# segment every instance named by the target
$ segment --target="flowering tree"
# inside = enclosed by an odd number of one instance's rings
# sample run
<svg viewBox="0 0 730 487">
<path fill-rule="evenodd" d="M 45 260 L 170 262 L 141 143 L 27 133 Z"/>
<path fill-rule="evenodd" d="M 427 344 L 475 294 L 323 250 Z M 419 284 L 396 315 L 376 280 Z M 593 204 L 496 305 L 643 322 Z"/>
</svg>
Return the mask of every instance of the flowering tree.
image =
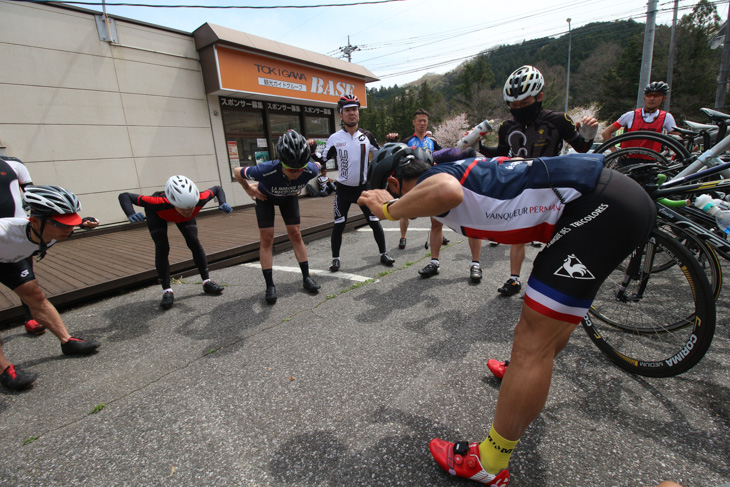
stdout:
<svg viewBox="0 0 730 487">
<path fill-rule="evenodd" d="M 446 120 L 442 123 L 436 126 L 433 131 L 434 136 L 442 147 L 455 147 L 457 142 L 462 138 L 465 132 L 471 128 L 468 122 L 466 113 L 462 113 L 452 118 Z"/>
</svg>

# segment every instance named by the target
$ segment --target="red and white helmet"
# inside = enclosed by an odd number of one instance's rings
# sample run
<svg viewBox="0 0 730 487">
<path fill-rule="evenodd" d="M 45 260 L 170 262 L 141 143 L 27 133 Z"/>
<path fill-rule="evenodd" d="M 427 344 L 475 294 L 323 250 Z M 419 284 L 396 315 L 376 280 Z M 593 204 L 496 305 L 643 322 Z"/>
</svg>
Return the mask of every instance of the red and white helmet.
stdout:
<svg viewBox="0 0 730 487">
<path fill-rule="evenodd" d="M 508 78 L 504 86 L 503 95 L 505 102 L 509 103 L 521 100 L 531 96 L 536 96 L 543 91 L 544 85 L 544 79 L 539 70 L 534 67 L 529 65 L 525 65 L 514 71 Z"/>
</svg>

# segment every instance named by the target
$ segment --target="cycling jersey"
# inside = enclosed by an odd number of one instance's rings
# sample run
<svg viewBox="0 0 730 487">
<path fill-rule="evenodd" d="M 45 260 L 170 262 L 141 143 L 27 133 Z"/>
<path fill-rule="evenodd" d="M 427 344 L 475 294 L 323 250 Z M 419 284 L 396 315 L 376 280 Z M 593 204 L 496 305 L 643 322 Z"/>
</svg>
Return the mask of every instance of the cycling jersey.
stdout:
<svg viewBox="0 0 730 487">
<path fill-rule="evenodd" d="M 418 148 L 418 147 L 432 151 L 443 149 L 436 141 L 426 135 L 422 140 L 415 133 L 413 135 L 402 140 L 402 142 L 412 148 Z"/>
<path fill-rule="evenodd" d="M 526 126 L 513 119 L 504 120 L 498 130 L 498 147 L 484 147 L 480 142 L 480 152 L 489 157 L 505 156 L 516 157 L 551 157 L 560 154 L 564 141 L 571 145 L 578 152 L 586 152 L 591 148 L 592 140 L 586 140 L 579 134 L 571 117 L 563 112 L 556 112 L 548 110 L 541 110 L 536 119 Z"/>
<path fill-rule="evenodd" d="M 611 124 L 617 129 L 623 126 L 627 127 L 627 132 L 631 132 L 641 130 L 646 130 L 660 133 L 673 131 L 676 126 L 676 122 L 674 118 L 670 113 L 658 109 L 653 112 L 646 112 L 642 107 L 633 111 L 626 113 L 620 117 L 618 121 Z M 642 147 L 650 149 L 656 152 L 661 152 L 661 143 L 645 140 L 636 140 L 621 143 L 621 148 L 636 147 Z M 630 158 L 635 159 L 653 160 L 651 156 L 640 154 L 632 154 Z"/>
<path fill-rule="evenodd" d="M 220 186 L 215 186 L 200 193 L 200 198 L 195 207 L 190 217 L 184 217 L 178 213 L 162 191 L 153 193 L 151 196 L 147 196 L 130 193 L 121 193 L 118 198 L 121 206 L 126 216 L 128 217 L 134 214 L 133 204 L 139 206 L 144 207 L 147 214 L 154 213 L 162 219 L 168 222 L 179 223 L 192 220 L 199 213 L 206 203 L 214 198 L 218 199 L 219 204 L 223 205 L 226 201 L 224 192 Z"/>
<path fill-rule="evenodd" d="M 40 245 L 32 241 L 30 235 L 31 230 L 28 218 L 0 218 L 0 262 L 5 263 L 10 263 L 22 261 L 40 251 Z M 57 240 L 52 240 L 46 244 L 46 248 L 51 247 Z"/>
<path fill-rule="evenodd" d="M 243 178 L 259 182 L 258 187 L 259 191 L 269 197 L 276 198 L 289 197 L 298 195 L 311 179 L 317 176 L 319 172 L 318 166 L 313 162 L 308 162 L 306 168 L 300 173 L 296 179 L 291 180 L 285 175 L 281 163 L 277 160 L 263 162 L 255 166 L 242 167 L 240 173 Z"/>
<path fill-rule="evenodd" d="M 369 164 L 369 154 L 377 152 L 380 148 L 373 134 L 366 130 L 358 129 L 352 135 L 343 128 L 330 136 L 327 141 L 321 156 L 317 155 L 315 159 L 323 161 L 335 158 L 338 169 L 337 183 L 349 186 L 360 186 L 365 184 L 367 180 L 367 172 Z"/>
<path fill-rule="evenodd" d="M 22 203 L 21 188 L 32 183 L 30 175 L 25 165 L 19 160 L 15 158 L 0 156 L 0 218 L 11 217 L 22 218 L 26 216 Z"/>
<path fill-rule="evenodd" d="M 440 163 L 423 174 L 418 182 L 439 173 L 450 174 L 462 183 L 464 198 L 458 206 L 434 218 L 467 236 L 490 239 L 506 243 L 524 243 L 537 240 L 548 243 L 537 256 L 526 289 L 524 304 L 539 313 L 551 318 L 576 324 L 585 316 L 601 284 L 627 255 L 645 241 L 654 225 L 656 216 L 655 204 L 644 190 L 627 176 L 603 167 L 604 155 L 576 155 L 501 163 L 498 159 L 466 159 L 462 161 Z"/>
<path fill-rule="evenodd" d="M 464 202 L 446 214 L 434 218 L 468 237 L 487 239 L 506 244 L 514 244 L 535 241 L 548 242 L 554 233 L 556 223 L 562 214 L 566 204 L 593 190 L 603 167 L 603 157 L 572 154 L 566 156 L 541 159 L 505 161 L 501 164 L 499 159 L 469 158 L 461 161 L 440 163 L 422 175 L 419 181 L 438 173 L 447 173 L 457 178 L 463 186 Z M 478 207 L 482 211 L 473 211 Z"/>
</svg>

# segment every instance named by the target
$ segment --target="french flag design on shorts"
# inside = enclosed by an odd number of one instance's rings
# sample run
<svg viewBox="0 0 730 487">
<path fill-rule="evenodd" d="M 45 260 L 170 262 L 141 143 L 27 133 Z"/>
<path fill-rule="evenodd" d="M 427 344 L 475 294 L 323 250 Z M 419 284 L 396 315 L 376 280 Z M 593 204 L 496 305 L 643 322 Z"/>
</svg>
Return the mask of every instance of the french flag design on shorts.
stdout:
<svg viewBox="0 0 730 487">
<path fill-rule="evenodd" d="M 593 300 L 583 300 L 574 298 L 566 295 L 547 286 L 533 277 L 530 277 L 527 284 L 524 303 L 529 307 L 541 314 L 554 319 L 567 322 L 574 324 L 579 324 L 587 313 L 591 305 Z"/>
</svg>

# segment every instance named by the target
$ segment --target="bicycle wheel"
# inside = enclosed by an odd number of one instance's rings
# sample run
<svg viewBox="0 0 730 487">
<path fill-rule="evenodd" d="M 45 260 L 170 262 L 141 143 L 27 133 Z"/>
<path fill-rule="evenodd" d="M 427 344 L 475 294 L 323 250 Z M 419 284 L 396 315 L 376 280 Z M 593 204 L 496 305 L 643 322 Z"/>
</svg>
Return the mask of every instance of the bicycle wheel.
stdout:
<svg viewBox="0 0 730 487">
<path fill-rule="evenodd" d="M 690 157 L 690 153 L 682 144 L 679 140 L 667 135 L 650 131 L 634 131 L 621 134 L 608 140 L 594 150 L 593 153 L 600 153 L 608 155 L 609 152 L 618 145 L 624 143 L 631 144 L 640 141 L 656 142 L 661 144 L 661 151 L 664 158 L 675 163 L 685 161 Z M 626 149 L 624 146 L 620 149 Z"/>
<path fill-rule="evenodd" d="M 718 300 L 723 284 L 722 266 L 719 260 L 717 253 L 706 243 L 674 223 L 660 221 L 657 223 L 661 229 L 672 236 L 688 249 L 691 255 L 696 259 L 709 281 L 714 301 Z M 652 268 L 652 272 L 665 270 L 666 264 L 673 265 L 673 261 L 667 261 L 664 265 L 660 264 Z"/>
<path fill-rule="evenodd" d="M 589 337 L 614 364 L 629 372 L 650 377 L 671 377 L 687 371 L 699 362 L 711 344 L 715 328 L 715 306 L 708 280 L 698 263 L 683 245 L 661 230 L 655 229 L 642 249 L 627 257 L 604 282 L 582 324 Z M 653 272 L 654 266 L 665 269 L 660 272 Z"/>
</svg>

